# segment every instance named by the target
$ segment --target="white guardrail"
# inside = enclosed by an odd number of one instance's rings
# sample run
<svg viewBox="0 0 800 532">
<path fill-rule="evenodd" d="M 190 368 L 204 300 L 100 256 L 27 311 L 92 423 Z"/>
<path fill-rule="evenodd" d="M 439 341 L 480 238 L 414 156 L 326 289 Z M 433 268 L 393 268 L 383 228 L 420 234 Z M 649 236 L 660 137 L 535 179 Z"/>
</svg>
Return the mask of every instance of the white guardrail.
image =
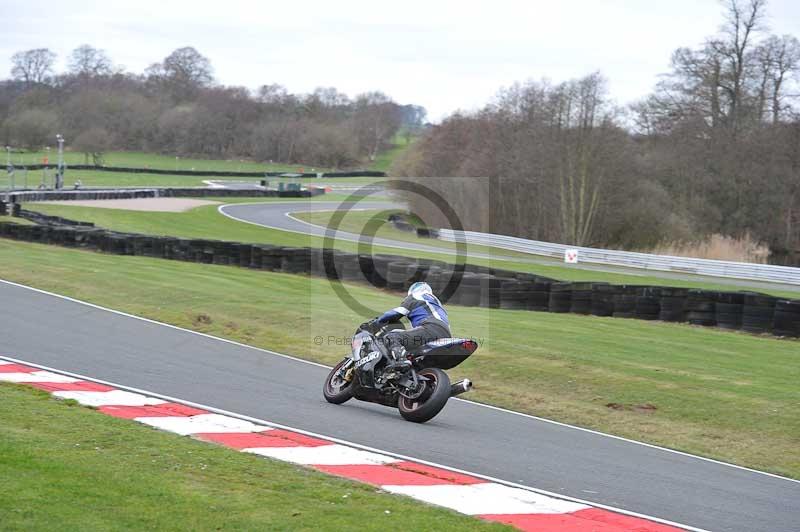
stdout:
<svg viewBox="0 0 800 532">
<path fill-rule="evenodd" d="M 796 285 L 800 285 L 800 268 L 794 267 L 757 264 L 681 257 L 581 247 L 537 241 L 515 237 L 468 231 L 463 231 L 462 234 L 468 244 L 483 245 L 530 254 L 547 256 L 563 260 L 568 250 L 577 250 L 579 262 L 603 264 L 616 266 L 710 276 L 776 282 Z M 449 229 L 438 229 L 438 235 L 441 240 L 455 242 L 457 232 Z"/>
</svg>

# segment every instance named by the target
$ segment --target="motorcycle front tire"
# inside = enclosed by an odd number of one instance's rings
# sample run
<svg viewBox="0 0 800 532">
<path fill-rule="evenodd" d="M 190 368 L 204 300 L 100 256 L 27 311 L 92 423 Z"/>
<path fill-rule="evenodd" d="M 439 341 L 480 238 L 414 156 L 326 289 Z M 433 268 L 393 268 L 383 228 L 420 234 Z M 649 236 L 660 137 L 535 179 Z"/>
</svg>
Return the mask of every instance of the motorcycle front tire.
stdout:
<svg viewBox="0 0 800 532">
<path fill-rule="evenodd" d="M 341 404 L 347 401 L 353 397 L 353 389 L 354 385 L 352 380 L 347 386 L 336 388 L 332 385 L 332 380 L 337 378 L 337 374 L 342 365 L 346 363 L 349 359 L 345 358 L 333 368 L 326 378 L 323 388 L 323 394 L 327 402 L 334 404 Z"/>
</svg>

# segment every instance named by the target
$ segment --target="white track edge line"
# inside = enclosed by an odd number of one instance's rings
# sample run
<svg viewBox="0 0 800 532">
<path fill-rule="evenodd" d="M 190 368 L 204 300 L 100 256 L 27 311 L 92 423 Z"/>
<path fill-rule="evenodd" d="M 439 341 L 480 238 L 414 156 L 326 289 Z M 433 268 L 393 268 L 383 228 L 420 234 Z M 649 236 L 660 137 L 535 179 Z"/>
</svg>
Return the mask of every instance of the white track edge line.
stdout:
<svg viewBox="0 0 800 532">
<path fill-rule="evenodd" d="M 306 232 L 290 229 L 282 228 L 238 218 L 224 211 L 225 207 L 234 207 L 239 205 L 280 204 L 295 204 L 300 202 L 249 202 L 247 203 L 232 203 L 219 206 L 217 210 L 221 214 L 232 220 L 274 230 L 289 232 L 306 236 L 325 239 L 327 235 L 320 236 Z M 396 249 L 412 250 L 428 254 L 441 255 L 452 258 L 453 254 L 457 256 L 457 251 L 444 248 L 426 247 L 422 244 L 410 248 L 406 245 L 386 243 L 372 243 L 373 247 L 382 247 Z M 517 258 L 502 254 L 495 255 L 482 253 L 473 254 L 472 258 L 486 260 L 497 260 L 507 262 L 527 263 L 524 258 Z M 337 209 L 319 209 L 311 211 L 291 211 L 282 213 L 288 218 L 314 228 L 325 230 L 327 228 L 290 216 L 294 212 L 335 212 Z M 358 244 L 362 242 L 357 235 L 342 230 L 342 234 L 353 235 L 353 237 L 339 236 L 334 235 L 334 239 L 339 238 L 343 241 Z M 377 210 L 373 208 L 353 208 L 348 211 L 360 211 Z"/>
<path fill-rule="evenodd" d="M 737 469 L 795 483 L 800 483 L 800 479 L 796 479 L 731 463 L 697 455 L 674 449 L 631 439 L 591 429 L 549 419 L 488 404 L 457 397 L 451 399 L 473 405 L 531 419 L 545 423 L 589 433 L 686 457 Z M 174 325 L 112 309 L 66 296 L 0 278 L 0 282 L 91 307 L 100 310 L 147 322 L 215 340 L 281 357 L 302 363 L 331 370 L 331 366 L 285 354 L 196 331 Z"/>
<path fill-rule="evenodd" d="M 445 255 L 452 258 L 452 256 L 457 255 L 457 250 L 452 250 L 445 248 L 441 248 L 441 251 L 434 251 L 434 247 L 422 249 L 421 247 L 410 247 L 397 244 L 377 243 L 371 242 L 372 247 L 386 247 L 396 249 L 410 249 L 424 253 Z M 336 212 L 336 208 L 332 210 L 316 210 L 283 212 L 284 216 L 296 222 L 307 225 L 311 227 L 325 231 L 325 235 L 319 236 L 308 233 L 297 232 L 303 234 L 320 238 L 328 238 L 327 231 L 329 228 L 312 223 L 295 217 L 293 214 L 305 213 Z M 338 239 L 359 244 L 363 243 L 359 235 L 347 231 L 337 230 L 333 236 L 334 240 Z M 362 208 L 360 209 L 348 209 L 348 212 L 370 211 L 379 209 Z M 492 260 L 493 257 L 485 256 L 486 257 L 474 256 L 473 258 L 481 258 L 485 260 Z M 381 237 L 372 237 L 379 238 L 383 241 L 388 240 L 398 242 L 397 240 L 392 240 Z M 271 228 L 286 231 L 290 230 L 271 227 Z M 237 218 L 232 218 L 240 221 L 244 221 Z M 414 259 L 415 257 L 408 256 L 408 258 Z M 422 243 L 417 246 L 424 246 Z"/>
<path fill-rule="evenodd" d="M 0 354 L 0 359 L 16 362 L 60 374 L 117 388 L 122 390 L 157 398 L 170 402 L 178 403 L 262 425 L 286 430 L 309 436 L 327 440 L 354 448 L 397 458 L 406 461 L 410 461 L 454 472 L 479 478 L 499 484 L 521 489 L 548 496 L 553 498 L 587 505 L 625 515 L 684 529 L 693 532 L 710 532 L 709 530 L 693 527 L 664 519 L 586 500 L 564 495 L 533 487 L 432 462 L 360 444 L 346 440 L 325 435 L 277 423 L 174 397 L 120 384 L 66 371 Z"/>
<path fill-rule="evenodd" d="M 327 235 L 316 235 L 306 232 L 278 227 L 242 219 L 234 216 L 225 212 L 223 208 L 231 206 L 248 205 L 266 204 L 270 205 L 278 203 L 252 202 L 254 203 L 235 203 L 222 205 L 217 208 L 218 212 L 229 219 L 242 223 L 253 225 L 264 228 L 303 235 L 308 237 L 324 239 Z M 447 256 L 452 256 L 453 253 L 442 252 L 434 249 L 430 250 L 424 249 L 415 249 L 416 251 Z M 382 247 L 396 249 L 410 249 L 406 246 L 380 243 L 381 244 L 373 244 L 374 247 Z M 334 234 L 334 239 L 339 238 L 343 241 L 358 244 L 361 240 L 342 236 L 336 237 Z M 323 227 L 315 225 L 305 221 L 296 219 L 285 212 L 283 214 L 294 220 L 313 227 L 324 229 Z M 373 210 L 371 209 L 350 209 L 351 211 L 362 210 Z M 324 212 L 323 211 L 309 211 L 307 212 Z M 300 202 L 291 202 L 295 204 Z"/>
</svg>

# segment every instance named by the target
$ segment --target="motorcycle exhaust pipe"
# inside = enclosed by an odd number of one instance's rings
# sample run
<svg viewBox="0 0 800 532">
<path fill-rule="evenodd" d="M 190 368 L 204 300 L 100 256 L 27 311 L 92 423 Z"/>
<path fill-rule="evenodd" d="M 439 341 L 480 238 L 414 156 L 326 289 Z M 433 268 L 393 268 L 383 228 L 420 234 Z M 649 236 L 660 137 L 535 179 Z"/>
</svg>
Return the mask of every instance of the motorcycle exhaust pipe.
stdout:
<svg viewBox="0 0 800 532">
<path fill-rule="evenodd" d="M 473 385 L 472 381 L 468 379 L 464 379 L 451 385 L 451 390 L 450 395 L 451 397 L 459 395 L 469 391 L 472 389 Z"/>
</svg>

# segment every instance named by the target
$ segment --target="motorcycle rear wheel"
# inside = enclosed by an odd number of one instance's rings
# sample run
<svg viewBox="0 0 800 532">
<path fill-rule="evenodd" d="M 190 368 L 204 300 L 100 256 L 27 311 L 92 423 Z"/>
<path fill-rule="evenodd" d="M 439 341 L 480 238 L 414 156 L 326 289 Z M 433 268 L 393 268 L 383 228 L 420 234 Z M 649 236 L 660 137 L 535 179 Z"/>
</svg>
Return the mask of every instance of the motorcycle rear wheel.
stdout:
<svg viewBox="0 0 800 532">
<path fill-rule="evenodd" d="M 445 406 L 450 396 L 451 385 L 448 375 L 442 370 L 438 368 L 426 368 L 418 372 L 419 377 L 426 377 L 425 385 L 428 389 L 424 390 L 420 398 L 410 399 L 401 395 L 398 402 L 398 408 L 402 417 L 410 422 L 424 423 L 436 416 Z"/>
<path fill-rule="evenodd" d="M 327 377 L 323 389 L 323 395 L 328 402 L 334 404 L 341 404 L 347 401 L 353 397 L 353 379 L 349 383 L 345 383 L 338 374 L 340 369 L 349 359 L 345 358 L 333 368 Z"/>
</svg>

